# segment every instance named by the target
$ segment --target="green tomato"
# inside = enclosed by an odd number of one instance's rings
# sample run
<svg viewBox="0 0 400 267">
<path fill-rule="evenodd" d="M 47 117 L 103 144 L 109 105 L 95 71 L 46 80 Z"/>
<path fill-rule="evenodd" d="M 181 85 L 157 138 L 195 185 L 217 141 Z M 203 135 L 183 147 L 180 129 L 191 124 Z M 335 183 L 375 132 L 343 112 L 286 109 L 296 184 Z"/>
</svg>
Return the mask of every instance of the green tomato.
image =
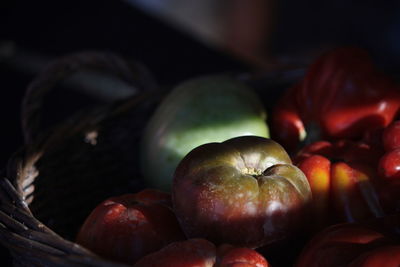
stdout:
<svg viewBox="0 0 400 267">
<path fill-rule="evenodd" d="M 269 131 L 266 121 L 266 113 L 262 103 L 255 92 L 244 84 L 232 78 L 225 76 L 208 76 L 187 81 L 172 89 L 155 111 L 145 128 L 141 144 L 141 166 L 143 175 L 148 185 L 164 190 L 170 191 L 174 172 L 178 164 L 192 149 L 206 143 L 215 142 L 221 142 L 234 137 L 250 135 L 269 137 Z"/>
</svg>

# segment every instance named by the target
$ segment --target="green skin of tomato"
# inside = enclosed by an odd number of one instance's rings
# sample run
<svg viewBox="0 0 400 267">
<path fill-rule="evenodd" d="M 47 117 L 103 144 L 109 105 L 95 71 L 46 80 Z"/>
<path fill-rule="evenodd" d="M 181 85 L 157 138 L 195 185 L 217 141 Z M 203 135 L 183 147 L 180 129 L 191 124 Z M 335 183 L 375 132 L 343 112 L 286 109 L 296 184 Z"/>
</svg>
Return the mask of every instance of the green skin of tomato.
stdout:
<svg viewBox="0 0 400 267">
<path fill-rule="evenodd" d="M 217 244 L 225 243 L 255 248 L 286 238 L 304 223 L 311 198 L 311 190 L 307 179 L 302 171 L 293 165 L 286 151 L 277 143 L 269 139 L 253 136 L 241 136 L 219 143 L 208 143 L 194 149 L 180 162 L 175 172 L 172 196 L 174 211 L 186 235 L 191 238 L 202 237 Z"/>
<path fill-rule="evenodd" d="M 194 148 L 205 143 L 216 142 L 221 142 L 234 137 L 246 135 L 254 135 L 264 137 L 269 137 L 269 131 L 266 121 L 266 113 L 262 104 L 255 92 L 243 84 L 231 78 L 224 76 L 208 76 L 185 82 L 172 90 L 161 103 L 146 126 L 143 136 L 141 151 L 141 161 L 142 172 L 148 185 L 157 188 L 167 191 L 171 190 L 173 175 L 176 167 L 182 158 Z"/>
</svg>

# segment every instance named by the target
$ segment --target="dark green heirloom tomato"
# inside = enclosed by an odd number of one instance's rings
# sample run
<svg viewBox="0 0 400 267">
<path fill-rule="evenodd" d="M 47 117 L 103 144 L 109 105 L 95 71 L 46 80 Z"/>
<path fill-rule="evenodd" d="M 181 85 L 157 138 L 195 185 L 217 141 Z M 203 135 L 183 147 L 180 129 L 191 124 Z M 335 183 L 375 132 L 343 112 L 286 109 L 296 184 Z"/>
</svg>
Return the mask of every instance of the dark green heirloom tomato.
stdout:
<svg viewBox="0 0 400 267">
<path fill-rule="evenodd" d="M 286 237 L 296 229 L 305 219 L 306 208 L 311 200 L 311 192 L 309 184 L 305 176 L 301 170 L 292 164 L 291 159 L 281 145 L 270 139 L 254 136 L 243 136 L 230 139 L 221 143 L 208 143 L 193 149 L 179 164 L 175 172 L 172 195 L 173 199 L 173 206 L 179 221 L 187 237 L 203 237 L 218 244 L 227 243 L 255 248 Z"/>
</svg>

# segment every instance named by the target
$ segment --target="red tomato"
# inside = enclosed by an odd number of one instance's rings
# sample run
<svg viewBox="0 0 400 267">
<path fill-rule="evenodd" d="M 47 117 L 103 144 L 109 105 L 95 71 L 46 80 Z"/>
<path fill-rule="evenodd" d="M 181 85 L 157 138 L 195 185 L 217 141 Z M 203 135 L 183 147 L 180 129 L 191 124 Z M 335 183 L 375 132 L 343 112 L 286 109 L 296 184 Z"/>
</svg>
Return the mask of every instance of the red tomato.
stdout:
<svg viewBox="0 0 400 267">
<path fill-rule="evenodd" d="M 132 264 L 145 255 L 155 251 L 174 241 L 186 239 L 171 208 L 171 203 L 170 194 L 155 190 L 147 189 L 135 194 L 130 194 L 114 197 L 106 200 L 96 207 L 88 217 L 81 228 L 77 238 L 77 243 L 81 244 L 99 255 L 111 260 Z"/>
</svg>

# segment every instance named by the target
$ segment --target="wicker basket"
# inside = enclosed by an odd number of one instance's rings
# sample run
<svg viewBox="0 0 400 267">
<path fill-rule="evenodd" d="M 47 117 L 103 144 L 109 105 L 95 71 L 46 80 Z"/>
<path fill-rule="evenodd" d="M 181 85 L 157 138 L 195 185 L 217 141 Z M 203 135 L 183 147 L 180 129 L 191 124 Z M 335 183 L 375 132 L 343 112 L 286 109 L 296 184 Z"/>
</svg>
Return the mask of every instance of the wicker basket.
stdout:
<svg viewBox="0 0 400 267">
<path fill-rule="evenodd" d="M 23 101 L 22 122 L 25 145 L 10 160 L 5 174 L 0 181 L 0 243 L 9 249 L 16 266 L 123 266 L 116 263 L 105 260 L 72 241 L 85 218 L 96 205 L 108 197 L 140 190 L 145 186 L 141 180 L 137 164 L 139 155 L 138 146 L 142 130 L 146 122 L 165 91 L 158 88 L 151 76 L 141 65 L 127 63 L 116 55 L 105 53 L 79 53 L 62 58 L 53 63 L 30 84 Z M 61 80 L 80 69 L 93 69 L 115 75 L 136 88 L 137 92 L 131 97 L 111 104 L 80 111 L 58 124 L 45 130 L 41 130 L 42 106 L 45 95 Z M 266 77 L 270 84 L 252 79 L 270 101 L 276 98 L 281 88 L 296 79 L 299 73 L 290 74 L 286 76 L 279 72 Z M 272 92 L 267 86 L 273 87 L 278 91 Z"/>
</svg>

